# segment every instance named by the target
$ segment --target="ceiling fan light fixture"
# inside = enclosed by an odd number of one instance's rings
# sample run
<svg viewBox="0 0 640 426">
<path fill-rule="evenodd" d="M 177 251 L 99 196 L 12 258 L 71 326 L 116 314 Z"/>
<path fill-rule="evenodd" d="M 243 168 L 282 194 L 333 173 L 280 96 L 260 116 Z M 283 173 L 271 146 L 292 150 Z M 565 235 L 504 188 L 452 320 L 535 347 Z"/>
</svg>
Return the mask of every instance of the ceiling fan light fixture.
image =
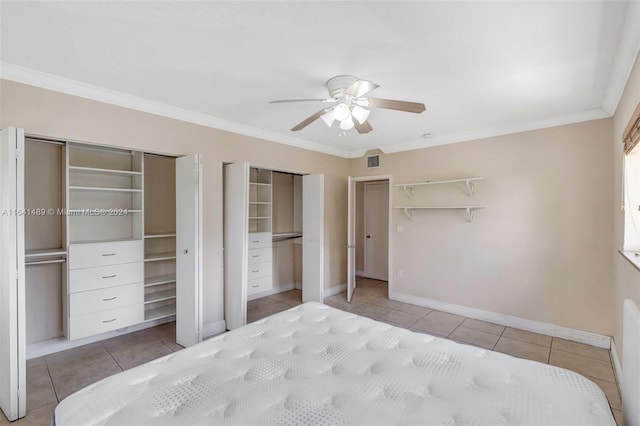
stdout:
<svg viewBox="0 0 640 426">
<path fill-rule="evenodd" d="M 347 119 L 351 118 L 351 112 L 348 106 L 344 103 L 338 103 L 340 104 L 336 105 L 333 111 L 334 118 L 341 122 Z"/>
<path fill-rule="evenodd" d="M 349 130 L 353 128 L 354 127 L 354 123 L 351 117 L 349 117 L 346 119 L 341 121 L 340 124 L 340 128 L 343 130 Z"/>
<path fill-rule="evenodd" d="M 322 119 L 328 127 L 331 127 L 335 119 L 334 112 L 333 110 L 329 110 L 328 112 L 321 116 Z"/>
<path fill-rule="evenodd" d="M 364 124 L 367 120 L 370 114 L 370 110 L 368 110 L 357 105 L 354 105 L 351 112 L 354 119 L 355 118 L 360 124 Z"/>
</svg>

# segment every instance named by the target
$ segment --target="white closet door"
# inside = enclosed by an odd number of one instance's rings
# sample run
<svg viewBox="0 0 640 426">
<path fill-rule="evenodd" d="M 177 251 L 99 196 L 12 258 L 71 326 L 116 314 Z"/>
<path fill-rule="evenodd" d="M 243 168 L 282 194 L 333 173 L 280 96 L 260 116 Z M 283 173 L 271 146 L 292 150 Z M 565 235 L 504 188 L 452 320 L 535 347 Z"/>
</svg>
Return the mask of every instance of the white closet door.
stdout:
<svg viewBox="0 0 640 426">
<path fill-rule="evenodd" d="M 247 276 L 248 213 L 249 192 L 248 194 L 250 168 L 248 163 L 227 164 L 225 173 L 224 224 L 224 300 L 226 328 L 230 330 L 243 326 L 246 322 Z"/>
<path fill-rule="evenodd" d="M 323 303 L 324 275 L 324 175 L 304 175 L 303 180 L 303 218 L 302 223 L 303 231 L 303 277 L 302 282 L 303 302 L 313 301 Z"/>
<path fill-rule="evenodd" d="M 184 346 L 190 346 L 202 340 L 203 317 L 202 308 L 202 287 L 203 283 L 202 258 L 202 191 L 201 186 L 202 178 L 201 157 L 197 155 L 176 158 L 176 307 L 176 342 Z"/>
<path fill-rule="evenodd" d="M 347 301 L 351 302 L 356 282 L 356 233 L 355 218 L 356 214 L 355 210 L 356 206 L 356 182 L 353 177 L 349 177 L 348 180 L 348 231 L 346 247 L 347 249 L 348 270 L 347 285 Z"/>
<path fill-rule="evenodd" d="M 24 130 L 9 127 L 1 131 L 0 140 L 0 310 L 0 407 L 11 422 L 26 415 L 26 364 L 25 321 L 24 216 L 20 213 L 24 206 Z"/>
</svg>

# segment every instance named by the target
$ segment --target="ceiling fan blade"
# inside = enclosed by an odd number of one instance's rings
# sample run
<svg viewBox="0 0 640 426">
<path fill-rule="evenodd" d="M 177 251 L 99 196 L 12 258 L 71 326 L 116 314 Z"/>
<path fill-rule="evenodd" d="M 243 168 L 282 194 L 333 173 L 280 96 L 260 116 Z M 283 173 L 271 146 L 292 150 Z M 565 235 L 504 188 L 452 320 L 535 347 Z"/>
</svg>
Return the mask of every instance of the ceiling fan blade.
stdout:
<svg viewBox="0 0 640 426">
<path fill-rule="evenodd" d="M 358 80 L 350 86 L 344 93 L 346 95 L 352 96 L 353 98 L 357 98 L 362 96 L 380 86 L 368 80 Z"/>
<path fill-rule="evenodd" d="M 354 120 L 354 125 L 359 134 L 364 134 L 368 133 L 373 130 L 373 129 L 369 122 L 367 121 L 366 121 L 362 124 L 361 124 L 356 120 Z"/>
<path fill-rule="evenodd" d="M 382 99 L 378 99 L 368 98 L 367 101 L 369 107 L 383 108 L 415 113 L 421 113 L 426 109 L 424 103 L 409 102 L 405 101 Z"/>
<path fill-rule="evenodd" d="M 328 108 L 319 111 L 304 120 L 297 125 L 292 128 L 291 131 L 298 131 L 304 128 L 319 118 L 326 113 L 329 109 Z"/>
<path fill-rule="evenodd" d="M 302 102 L 335 102 L 336 100 L 331 98 L 329 99 L 296 99 L 278 100 L 270 101 L 269 103 L 281 103 Z"/>
</svg>

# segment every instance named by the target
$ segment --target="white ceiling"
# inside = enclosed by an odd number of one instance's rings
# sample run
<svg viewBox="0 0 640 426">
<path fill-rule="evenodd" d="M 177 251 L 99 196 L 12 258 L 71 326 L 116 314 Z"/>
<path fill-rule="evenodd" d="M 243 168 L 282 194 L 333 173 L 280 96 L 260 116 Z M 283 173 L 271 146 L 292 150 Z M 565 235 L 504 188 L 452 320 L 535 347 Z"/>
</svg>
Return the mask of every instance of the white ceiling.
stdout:
<svg viewBox="0 0 640 426">
<path fill-rule="evenodd" d="M 3 77 L 254 136 L 344 156 L 357 156 L 374 147 L 391 152 L 610 116 L 614 112 L 640 45 L 640 7 L 636 1 L 450 1 L 434 2 L 362 1 L 326 1 L 90 2 L 1 2 L 1 72 Z M 319 103 L 269 104 L 274 99 L 327 97 L 325 80 L 339 74 L 351 74 L 381 85 L 369 96 L 423 102 L 428 108 L 421 115 L 376 109 L 369 118 L 374 130 L 363 136 L 353 130 L 342 136 L 336 125 L 329 129 L 320 119 L 298 133 L 288 129 L 325 106 Z M 432 139 L 421 138 L 424 133 L 434 133 Z"/>
</svg>

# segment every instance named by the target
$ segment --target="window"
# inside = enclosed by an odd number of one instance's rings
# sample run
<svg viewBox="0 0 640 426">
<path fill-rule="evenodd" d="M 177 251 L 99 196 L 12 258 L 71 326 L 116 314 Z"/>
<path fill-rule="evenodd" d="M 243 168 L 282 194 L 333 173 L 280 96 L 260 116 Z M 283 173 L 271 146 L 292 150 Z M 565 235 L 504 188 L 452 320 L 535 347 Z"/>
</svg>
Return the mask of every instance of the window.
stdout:
<svg viewBox="0 0 640 426">
<path fill-rule="evenodd" d="M 623 138 L 625 156 L 624 161 L 624 209 L 625 213 L 624 234 L 624 250 L 633 251 L 640 251 L 640 103 L 633 114 L 629 123 L 624 131 Z"/>
</svg>

